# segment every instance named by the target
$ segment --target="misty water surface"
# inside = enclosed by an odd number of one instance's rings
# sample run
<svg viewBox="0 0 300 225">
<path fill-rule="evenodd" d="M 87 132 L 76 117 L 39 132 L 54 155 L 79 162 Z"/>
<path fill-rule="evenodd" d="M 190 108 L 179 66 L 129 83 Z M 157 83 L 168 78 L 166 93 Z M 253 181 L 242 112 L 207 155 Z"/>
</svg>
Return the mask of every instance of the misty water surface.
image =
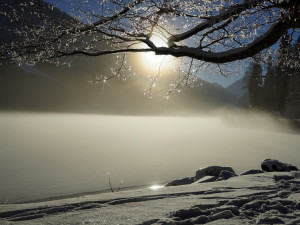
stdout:
<svg viewBox="0 0 300 225">
<path fill-rule="evenodd" d="M 249 118 L 228 116 L 224 120 L 220 117 L 139 117 L 66 114 L 0 113 L 0 203 L 9 202 L 18 202 L 82 192 L 103 190 L 109 188 L 107 174 L 110 172 L 113 186 L 118 187 L 120 179 L 124 181 L 123 186 L 129 186 L 146 184 L 148 185 L 161 183 L 185 176 L 193 176 L 198 168 L 212 165 L 231 166 L 238 173 L 251 168 L 260 168 L 260 162 L 266 158 L 276 158 L 285 162 L 292 163 L 299 167 L 300 163 L 299 151 L 300 141 L 299 135 L 269 119 L 253 117 Z"/>
</svg>

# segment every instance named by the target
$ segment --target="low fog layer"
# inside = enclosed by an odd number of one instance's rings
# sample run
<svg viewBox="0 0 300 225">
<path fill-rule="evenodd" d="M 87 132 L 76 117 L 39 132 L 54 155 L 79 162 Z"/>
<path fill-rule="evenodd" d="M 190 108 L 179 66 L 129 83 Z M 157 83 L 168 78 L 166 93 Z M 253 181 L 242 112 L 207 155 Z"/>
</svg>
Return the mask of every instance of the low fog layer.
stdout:
<svg viewBox="0 0 300 225">
<path fill-rule="evenodd" d="M 222 117 L 149 117 L 64 114 L 10 113 L 0 113 L 0 178 L 0 202 L 16 202 L 81 192 L 103 190 L 109 188 L 107 174 L 110 172 L 113 186 L 118 187 L 120 179 L 124 181 L 123 186 L 163 183 L 181 177 L 192 176 L 198 168 L 212 165 L 231 166 L 238 173 L 248 169 L 260 167 L 260 162 L 266 158 L 273 158 L 300 166 L 299 151 L 300 141 L 299 134 L 294 132 L 282 123 L 257 115 L 252 116 L 227 114 Z"/>
</svg>

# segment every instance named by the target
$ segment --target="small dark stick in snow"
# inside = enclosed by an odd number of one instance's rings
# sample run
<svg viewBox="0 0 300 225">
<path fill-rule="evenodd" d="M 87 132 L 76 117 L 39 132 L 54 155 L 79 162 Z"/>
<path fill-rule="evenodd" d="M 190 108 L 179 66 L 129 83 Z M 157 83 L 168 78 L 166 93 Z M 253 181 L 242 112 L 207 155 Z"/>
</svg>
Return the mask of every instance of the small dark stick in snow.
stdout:
<svg viewBox="0 0 300 225">
<path fill-rule="evenodd" d="M 113 189 L 111 184 L 110 173 L 108 173 L 108 179 L 111 192 L 114 192 L 114 189 Z"/>
</svg>

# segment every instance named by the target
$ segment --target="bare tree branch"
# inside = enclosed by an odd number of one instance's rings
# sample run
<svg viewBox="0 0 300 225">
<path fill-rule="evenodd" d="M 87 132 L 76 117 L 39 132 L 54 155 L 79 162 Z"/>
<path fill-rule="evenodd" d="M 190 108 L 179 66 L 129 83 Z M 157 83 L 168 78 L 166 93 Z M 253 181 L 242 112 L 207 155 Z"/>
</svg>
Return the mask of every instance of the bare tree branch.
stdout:
<svg viewBox="0 0 300 225">
<path fill-rule="evenodd" d="M 195 60 L 211 63 L 222 64 L 253 57 L 262 50 L 270 48 L 279 40 L 285 31 L 292 29 L 295 39 L 299 34 L 300 22 L 298 8 L 300 3 L 296 0 L 221 0 L 217 2 L 189 0 L 185 1 L 173 0 L 164 1 L 152 0 L 148 1 L 142 0 L 115 1 L 111 2 L 104 0 L 98 2 L 100 9 L 90 9 L 85 5 L 77 8 L 76 20 L 65 14 L 64 19 L 56 18 L 46 8 L 53 8 L 53 6 L 40 0 L 33 0 L 33 5 L 28 3 L 24 0 L 16 8 L 5 1 L 1 0 L 0 15 L 7 24 L 6 32 L 13 38 L 4 41 L 0 48 L 0 58 L 12 59 L 33 64 L 39 61 L 53 61 L 64 56 L 84 55 L 95 56 L 123 53 L 153 52 L 157 55 L 170 55 L 176 57 L 189 57 Z M 156 34 L 168 44 L 165 48 L 152 40 Z M 142 43 L 147 46 L 142 47 L 135 44 Z"/>
<path fill-rule="evenodd" d="M 97 56 L 117 53 L 132 52 L 149 52 L 153 51 L 158 55 L 171 55 L 175 57 L 188 57 L 208 62 L 217 63 L 226 63 L 244 59 L 255 55 L 261 51 L 275 44 L 280 38 L 285 31 L 289 28 L 300 27 L 300 20 L 295 21 L 280 21 L 272 25 L 268 31 L 250 43 L 245 46 L 222 52 L 209 52 L 202 50 L 198 48 L 184 47 L 172 48 L 162 47 L 158 48 L 154 46 L 149 49 L 121 49 L 106 51 L 86 52 L 88 51 L 74 51 L 67 53 L 61 52 L 60 56 L 69 55 L 73 55 L 82 54 L 90 56 Z"/>
<path fill-rule="evenodd" d="M 213 25 L 225 20 L 231 17 L 235 17 L 240 14 L 244 11 L 250 8 L 253 8 L 266 1 L 262 0 L 251 0 L 247 1 L 244 1 L 243 3 L 235 5 L 226 10 L 226 11 L 214 16 L 208 17 L 207 16 L 207 20 L 201 23 L 189 30 L 183 33 L 174 35 L 171 36 L 168 41 L 169 46 L 173 46 L 174 42 L 178 42 L 186 39 L 212 26 Z M 295 4 L 296 0 L 292 0 L 287 2 L 286 1 L 276 4 L 276 7 L 283 8 L 285 8 L 291 6 Z"/>
</svg>

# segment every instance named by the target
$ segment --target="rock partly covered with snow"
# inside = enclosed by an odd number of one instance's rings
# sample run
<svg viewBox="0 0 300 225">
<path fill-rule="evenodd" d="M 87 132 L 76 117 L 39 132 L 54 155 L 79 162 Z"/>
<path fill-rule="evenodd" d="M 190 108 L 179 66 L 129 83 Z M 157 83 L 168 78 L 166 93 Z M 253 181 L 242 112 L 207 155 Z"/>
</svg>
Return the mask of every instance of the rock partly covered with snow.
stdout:
<svg viewBox="0 0 300 225">
<path fill-rule="evenodd" d="M 235 174 L 234 170 L 230 167 L 213 166 L 209 166 L 209 167 L 199 169 L 196 173 L 195 177 L 195 181 L 196 181 L 206 176 L 212 176 L 219 177 L 220 173 L 223 171 L 227 171 Z"/>
<path fill-rule="evenodd" d="M 250 175 L 264 173 L 264 171 L 255 169 L 251 169 L 251 170 L 246 171 L 240 174 L 241 175 Z"/>
<path fill-rule="evenodd" d="M 263 170 L 269 172 L 286 172 L 295 171 L 299 171 L 299 169 L 295 166 L 290 164 L 284 163 L 274 159 L 265 159 L 261 164 L 262 171 Z"/>
<path fill-rule="evenodd" d="M 165 186 L 174 186 L 183 185 L 190 184 L 194 182 L 194 177 L 185 177 L 187 178 L 183 178 L 176 180 L 174 180 L 166 184 Z"/>
<path fill-rule="evenodd" d="M 196 184 L 203 183 L 212 182 L 216 181 L 218 177 L 214 176 L 206 176 L 194 182 Z"/>
<path fill-rule="evenodd" d="M 231 167 L 211 166 L 210 167 L 202 168 L 197 171 L 195 177 L 189 177 L 183 178 L 176 180 L 174 180 L 166 184 L 165 186 L 173 186 L 184 185 L 194 183 L 192 182 L 199 183 L 212 182 L 218 180 L 225 180 L 230 178 L 234 176 L 237 176 L 234 171 Z"/>
<path fill-rule="evenodd" d="M 226 180 L 233 177 L 238 176 L 234 173 L 226 170 L 222 170 L 217 180 L 219 181 L 222 180 Z"/>
</svg>

